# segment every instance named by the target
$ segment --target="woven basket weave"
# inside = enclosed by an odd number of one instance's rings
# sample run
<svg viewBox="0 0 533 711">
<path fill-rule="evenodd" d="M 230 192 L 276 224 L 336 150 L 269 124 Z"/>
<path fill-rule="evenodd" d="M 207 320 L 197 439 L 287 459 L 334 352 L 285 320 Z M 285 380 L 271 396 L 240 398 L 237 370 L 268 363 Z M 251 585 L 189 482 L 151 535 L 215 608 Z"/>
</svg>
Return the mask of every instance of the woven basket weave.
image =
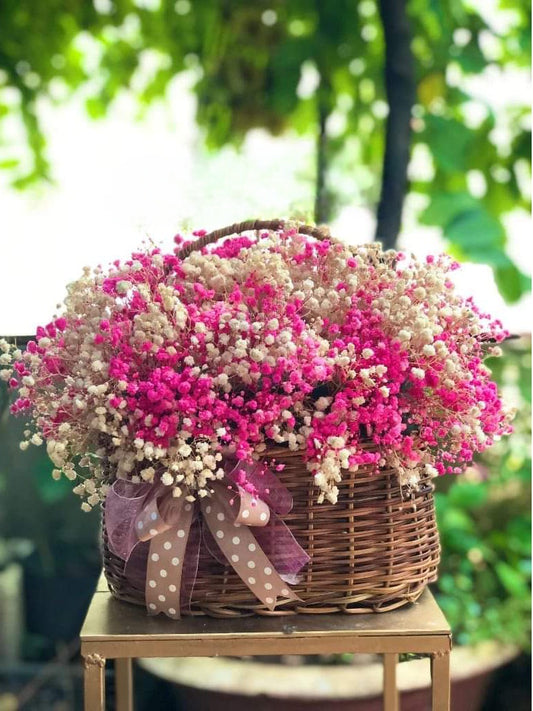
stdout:
<svg viewBox="0 0 533 711">
<path fill-rule="evenodd" d="M 354 473 L 344 471 L 336 505 L 316 503 L 317 489 L 300 453 L 281 447 L 271 447 L 264 453 L 265 464 L 272 458 L 286 467 L 277 475 L 293 496 L 293 510 L 282 518 L 310 558 L 297 585 L 292 587 L 302 601 L 281 602 L 273 613 L 258 601 L 229 565 L 221 565 L 202 547 L 190 613 L 217 616 L 232 616 L 252 613 L 269 615 L 301 613 L 327 613 L 339 611 L 350 613 L 387 611 L 417 600 L 427 585 L 436 580 L 440 549 L 433 499 L 433 483 L 423 475 L 416 490 L 401 489 L 395 469 L 381 469 L 378 473 L 370 466 Z M 103 548 L 104 570 L 111 592 L 119 599 L 138 604 L 145 605 L 144 587 L 135 589 L 124 576 L 124 562 L 110 551 L 103 512 Z M 246 222 L 216 231 L 185 247 L 179 256 L 184 257 L 221 237 L 250 230 L 276 230 L 284 227 L 282 220 Z M 298 232 L 322 239 L 328 235 L 323 229 L 300 225 Z M 369 441 L 367 449 L 375 449 Z"/>
</svg>

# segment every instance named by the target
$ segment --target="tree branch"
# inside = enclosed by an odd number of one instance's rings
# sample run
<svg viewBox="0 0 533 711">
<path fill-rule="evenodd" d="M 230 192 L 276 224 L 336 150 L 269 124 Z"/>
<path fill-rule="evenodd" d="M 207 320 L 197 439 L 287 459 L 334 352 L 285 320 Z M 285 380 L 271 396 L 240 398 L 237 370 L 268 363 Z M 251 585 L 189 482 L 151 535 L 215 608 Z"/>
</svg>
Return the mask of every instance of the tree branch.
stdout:
<svg viewBox="0 0 533 711">
<path fill-rule="evenodd" d="M 414 62 L 411 50 L 411 30 L 406 11 L 407 0 L 380 0 L 379 4 L 385 39 L 385 82 L 389 111 L 386 126 L 386 139 L 383 166 L 381 194 L 377 212 L 376 240 L 381 241 L 384 248 L 391 248 L 395 246 L 401 225 L 403 204 L 407 189 L 407 171 L 410 154 L 411 113 L 416 94 L 416 86 L 414 74 Z"/>
</svg>

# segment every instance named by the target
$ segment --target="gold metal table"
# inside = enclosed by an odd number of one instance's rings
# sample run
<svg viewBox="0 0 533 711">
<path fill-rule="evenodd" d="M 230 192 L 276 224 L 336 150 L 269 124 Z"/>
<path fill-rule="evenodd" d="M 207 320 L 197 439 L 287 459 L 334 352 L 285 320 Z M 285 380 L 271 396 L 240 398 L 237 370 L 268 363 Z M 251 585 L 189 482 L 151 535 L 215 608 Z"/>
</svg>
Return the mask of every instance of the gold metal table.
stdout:
<svg viewBox="0 0 533 711">
<path fill-rule="evenodd" d="M 106 659 L 115 659 L 116 687 L 116 711 L 133 711 L 132 659 L 143 657 L 163 657 L 267 655 L 349 653 L 377 653 L 383 655 L 384 669 L 384 711 L 399 711 L 399 701 L 396 683 L 396 666 L 400 652 L 430 655 L 432 678 L 432 711 L 450 711 L 450 669 L 451 631 L 445 618 L 430 592 L 426 591 L 417 603 L 388 613 L 374 614 L 357 614 L 305 615 L 216 619 L 205 617 L 186 617 L 179 621 L 172 621 L 161 616 L 149 618 L 142 608 L 113 600 L 102 577 L 94 595 L 81 632 L 81 651 L 84 661 L 85 711 L 104 711 L 104 676 Z"/>
</svg>

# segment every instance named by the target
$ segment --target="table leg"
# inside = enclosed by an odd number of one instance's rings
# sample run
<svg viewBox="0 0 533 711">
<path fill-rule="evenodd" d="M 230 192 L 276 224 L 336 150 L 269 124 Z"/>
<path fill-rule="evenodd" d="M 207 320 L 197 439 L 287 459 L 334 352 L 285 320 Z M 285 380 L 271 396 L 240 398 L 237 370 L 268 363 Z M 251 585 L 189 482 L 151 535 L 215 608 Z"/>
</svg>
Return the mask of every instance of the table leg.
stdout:
<svg viewBox="0 0 533 711">
<path fill-rule="evenodd" d="M 440 652 L 431 655 L 432 694 L 432 711 L 450 711 L 450 652 Z"/>
<path fill-rule="evenodd" d="M 115 662 L 115 677 L 116 699 L 116 711 L 133 711 L 133 686 L 132 663 L 131 658 L 117 658 Z"/>
<path fill-rule="evenodd" d="M 398 660 L 398 654 L 394 653 L 383 653 L 383 685 L 384 689 L 383 694 L 383 705 L 384 711 L 399 711 L 399 697 L 397 688 L 396 673 L 396 667 Z"/>
<path fill-rule="evenodd" d="M 95 653 L 84 656 L 84 705 L 85 711 L 105 711 L 105 658 Z"/>
</svg>

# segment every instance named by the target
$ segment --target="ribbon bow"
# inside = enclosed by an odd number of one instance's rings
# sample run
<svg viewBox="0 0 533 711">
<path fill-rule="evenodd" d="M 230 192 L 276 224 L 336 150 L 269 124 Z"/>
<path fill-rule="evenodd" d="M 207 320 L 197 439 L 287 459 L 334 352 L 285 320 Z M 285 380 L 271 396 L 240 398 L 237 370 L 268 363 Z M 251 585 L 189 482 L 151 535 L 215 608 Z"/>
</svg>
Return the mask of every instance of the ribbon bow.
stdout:
<svg viewBox="0 0 533 711">
<path fill-rule="evenodd" d="M 179 619 L 181 610 L 189 605 L 197 573 L 200 546 L 202 541 L 212 556 L 222 564 L 230 564 L 245 584 L 268 609 L 273 610 L 279 597 L 291 600 L 299 599 L 289 586 L 309 558 L 296 541 L 285 524 L 276 514 L 286 514 L 292 507 L 292 498 L 289 492 L 269 470 L 259 465 L 250 466 L 239 462 L 233 467 L 226 461 L 226 479 L 213 483 L 211 496 L 192 502 L 173 497 L 170 488 L 161 485 L 133 484 L 124 480 L 117 480 L 110 489 L 106 502 L 106 525 L 111 551 L 126 561 L 125 574 L 131 584 L 138 587 L 144 584 L 148 614 L 163 613 L 174 619 Z M 257 493 L 254 497 L 236 482 L 236 471 L 246 470 L 246 478 L 254 484 Z M 148 550 L 140 544 L 149 542 Z"/>
</svg>

